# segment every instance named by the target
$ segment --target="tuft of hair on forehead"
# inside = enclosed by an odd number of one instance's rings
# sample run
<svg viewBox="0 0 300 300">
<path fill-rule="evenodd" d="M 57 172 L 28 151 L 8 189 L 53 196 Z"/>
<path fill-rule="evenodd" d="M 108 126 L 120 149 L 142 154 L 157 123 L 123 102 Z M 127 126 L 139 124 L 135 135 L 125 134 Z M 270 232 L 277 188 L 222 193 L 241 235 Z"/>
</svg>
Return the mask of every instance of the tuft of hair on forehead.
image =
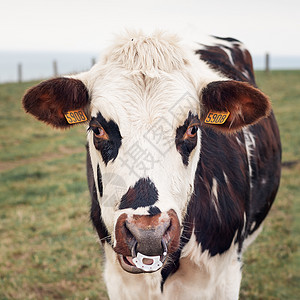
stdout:
<svg viewBox="0 0 300 300">
<path fill-rule="evenodd" d="M 135 74 L 142 74 L 146 76 L 154 78 L 159 76 L 159 71 L 163 71 L 169 73 L 175 70 L 182 70 L 187 63 L 188 65 L 188 59 L 180 43 L 179 37 L 175 35 L 161 31 L 157 31 L 150 35 L 146 35 L 141 32 L 127 31 L 125 35 L 117 36 L 115 42 L 106 54 L 105 58 L 105 62 L 111 62 L 116 63 Z"/>
</svg>

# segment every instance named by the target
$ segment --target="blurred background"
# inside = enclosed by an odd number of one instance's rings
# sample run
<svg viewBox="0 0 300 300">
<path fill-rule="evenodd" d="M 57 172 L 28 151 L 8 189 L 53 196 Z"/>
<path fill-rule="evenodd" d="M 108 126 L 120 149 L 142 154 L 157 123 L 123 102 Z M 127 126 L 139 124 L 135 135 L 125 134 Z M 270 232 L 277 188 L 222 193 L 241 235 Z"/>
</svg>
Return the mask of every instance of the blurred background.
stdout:
<svg viewBox="0 0 300 300">
<path fill-rule="evenodd" d="M 272 0 L 204 0 L 154 0 L 150 1 L 132 0 L 0 0 L 0 299 L 108 299 L 102 276 L 103 265 L 102 250 L 89 219 L 90 199 L 86 180 L 85 159 L 86 130 L 85 125 L 77 125 L 66 131 L 55 130 L 27 115 L 22 108 L 21 99 L 25 91 L 43 79 L 57 75 L 87 70 L 97 61 L 103 50 L 114 38 L 114 34 L 118 34 L 126 29 L 142 29 L 149 33 L 155 28 L 168 29 L 183 36 L 206 34 L 236 38 L 243 41 L 253 56 L 256 80 L 259 88 L 269 96 L 280 128 L 283 150 L 283 163 L 281 183 L 277 198 L 265 222 L 263 232 L 244 255 L 243 277 L 240 294 L 240 300 L 300 300 L 300 133 L 299 127 L 300 105 L 300 4 L 299 0 L 276 1 Z M 268 70 L 266 70 L 266 53 L 269 58 Z"/>
<path fill-rule="evenodd" d="M 298 0 L 275 1 L 269 0 L 254 0 L 250 1 L 230 0 L 225 1 L 217 0 L 204 1 L 200 0 L 164 0 L 143 1 L 135 0 L 63 0 L 26 0 L 2 0 L 0 4 L 0 82 L 38 79 L 60 74 L 83 71 L 90 67 L 113 38 L 113 34 L 118 34 L 127 28 L 142 29 L 148 33 L 156 28 L 168 29 L 184 36 L 196 32 L 224 37 L 233 37 L 243 41 L 253 55 L 254 69 L 259 70 L 266 68 L 266 54 L 269 53 L 269 69 L 300 69 L 300 41 L 299 36 L 300 22 L 299 13 L 300 5 Z"/>
</svg>

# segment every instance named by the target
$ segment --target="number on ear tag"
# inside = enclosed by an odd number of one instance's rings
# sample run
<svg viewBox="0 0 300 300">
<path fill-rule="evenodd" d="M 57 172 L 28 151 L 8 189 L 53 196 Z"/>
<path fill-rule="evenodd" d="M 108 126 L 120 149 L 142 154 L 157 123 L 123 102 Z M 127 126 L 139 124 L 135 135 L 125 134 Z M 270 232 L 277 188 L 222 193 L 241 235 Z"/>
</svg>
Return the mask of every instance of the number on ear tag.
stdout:
<svg viewBox="0 0 300 300">
<path fill-rule="evenodd" d="M 230 114 L 230 112 L 229 111 L 225 112 L 218 112 L 210 111 L 207 116 L 204 122 L 208 124 L 214 124 L 219 125 L 224 124 Z"/>
<path fill-rule="evenodd" d="M 78 109 L 80 110 L 68 111 L 68 112 L 64 114 L 66 119 L 69 124 L 74 124 L 83 122 L 87 121 L 87 118 L 83 111 L 83 110 Z"/>
</svg>

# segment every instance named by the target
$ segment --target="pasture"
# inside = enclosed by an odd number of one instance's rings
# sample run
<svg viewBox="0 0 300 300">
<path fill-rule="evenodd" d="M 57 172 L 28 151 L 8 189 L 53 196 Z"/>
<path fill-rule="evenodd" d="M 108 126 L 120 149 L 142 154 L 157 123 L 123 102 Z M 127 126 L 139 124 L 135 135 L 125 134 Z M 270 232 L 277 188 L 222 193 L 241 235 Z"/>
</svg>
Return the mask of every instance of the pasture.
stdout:
<svg viewBox="0 0 300 300">
<path fill-rule="evenodd" d="M 36 82 L 18 83 L 0 85 L 0 218 L 0 299 L 108 299 L 102 277 L 102 251 L 89 220 L 89 196 L 85 173 L 85 128 L 82 124 L 67 131 L 54 130 L 24 113 L 21 106 L 21 98 L 25 90 Z M 281 132 L 284 165 L 279 193 L 271 212 L 265 223 L 264 230 L 254 244 L 249 248 L 244 257 L 244 268 L 240 299 L 259 299 L 263 300 L 288 299 L 300 299 L 300 247 L 299 243 L 300 219 L 300 71 L 273 71 L 268 74 L 256 72 L 258 86 L 271 98 Z"/>
</svg>

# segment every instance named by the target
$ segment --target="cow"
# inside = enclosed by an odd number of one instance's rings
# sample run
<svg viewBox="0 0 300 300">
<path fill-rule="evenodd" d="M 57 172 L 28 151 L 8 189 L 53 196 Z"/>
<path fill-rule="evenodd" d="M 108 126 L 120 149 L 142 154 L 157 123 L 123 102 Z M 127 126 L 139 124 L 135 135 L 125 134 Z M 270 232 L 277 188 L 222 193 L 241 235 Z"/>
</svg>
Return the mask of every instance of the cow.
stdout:
<svg viewBox="0 0 300 300">
<path fill-rule="evenodd" d="M 104 277 L 110 299 L 238 299 L 241 279 L 242 253 L 261 231 L 263 222 L 271 207 L 279 187 L 281 164 L 281 147 L 278 127 L 268 97 L 256 87 L 251 55 L 242 43 L 236 39 L 211 36 L 201 42 L 188 41 L 170 33 L 160 31 L 149 35 L 139 32 L 131 32 L 118 36 L 99 61 L 87 72 L 46 80 L 28 90 L 23 97 L 23 105 L 26 111 L 38 119 L 56 128 L 68 128 L 81 122 L 87 122 L 87 177 L 91 200 L 90 217 L 105 252 Z"/>
</svg>

